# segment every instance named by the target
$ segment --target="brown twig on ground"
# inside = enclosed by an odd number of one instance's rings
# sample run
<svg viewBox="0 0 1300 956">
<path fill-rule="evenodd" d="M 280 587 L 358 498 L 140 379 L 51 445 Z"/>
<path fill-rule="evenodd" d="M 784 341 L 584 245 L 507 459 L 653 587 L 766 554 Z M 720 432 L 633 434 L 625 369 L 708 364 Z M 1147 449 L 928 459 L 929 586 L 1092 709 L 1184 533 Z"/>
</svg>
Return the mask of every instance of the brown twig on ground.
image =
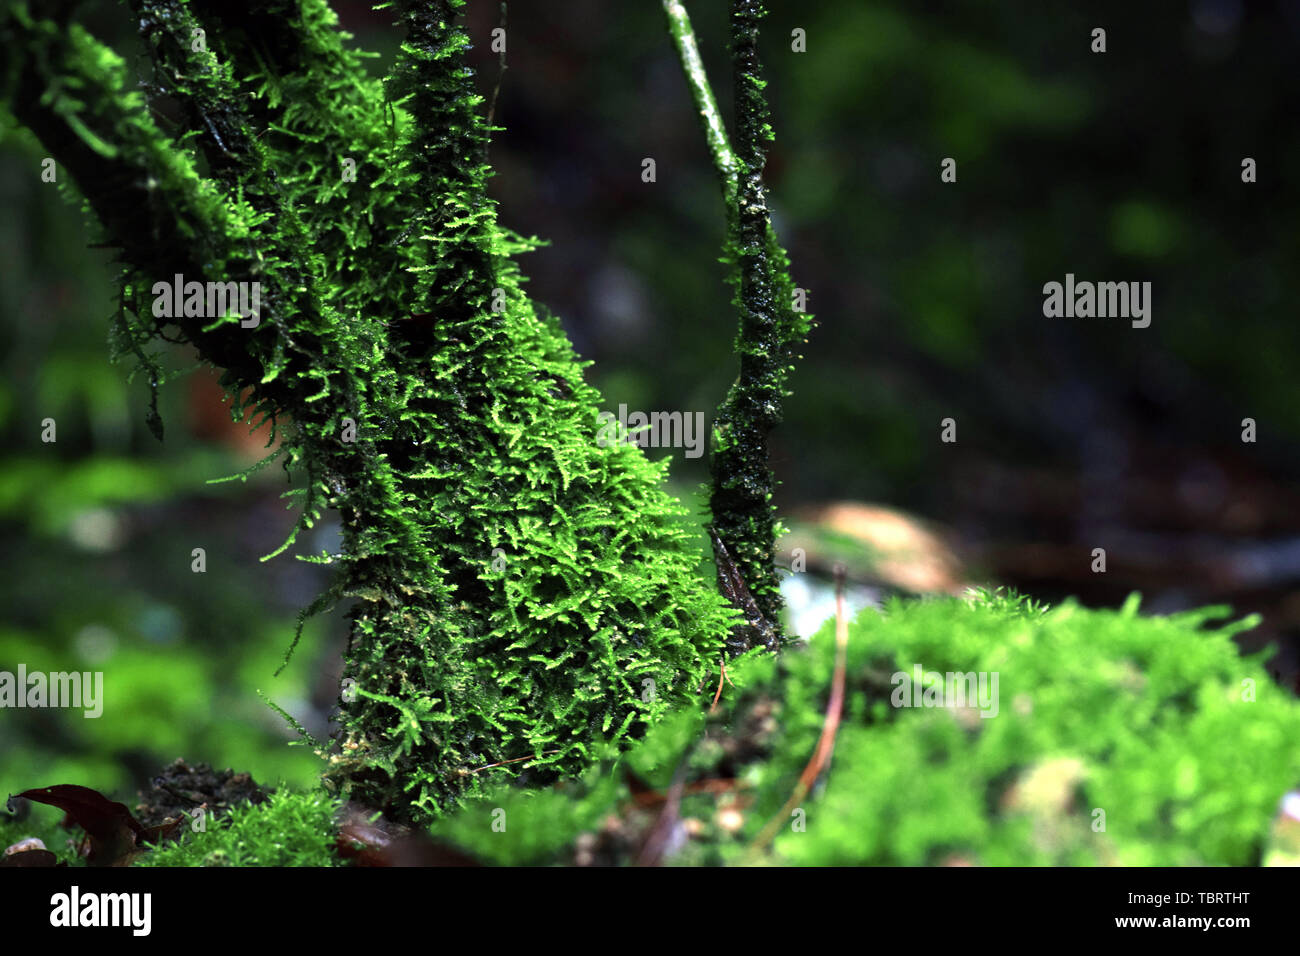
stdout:
<svg viewBox="0 0 1300 956">
<path fill-rule="evenodd" d="M 485 770 L 532 759 L 537 759 L 537 756 L 543 756 L 552 755 L 562 752 L 558 750 L 545 751 L 540 755 L 535 756 L 531 755 L 518 758 L 514 758 L 486 765 L 472 769 L 468 769 L 462 768 L 457 772 L 462 775 L 471 775 Z"/>
<path fill-rule="evenodd" d="M 778 814 L 773 817 L 750 846 L 750 852 L 758 852 L 770 842 L 796 805 L 803 800 L 829 762 L 842 714 L 845 694 L 848 628 L 844 602 L 845 570 L 842 565 L 835 568 L 836 580 L 836 658 L 827 710 L 822 730 L 816 749 L 805 767 L 791 796 Z"/>
<path fill-rule="evenodd" d="M 730 679 L 726 677 L 725 664 L 725 653 L 721 660 L 721 670 L 718 687 L 714 698 L 710 707 L 709 713 L 711 714 L 716 711 L 717 705 L 721 696 L 724 678 L 734 689 L 734 684 L 731 683 Z"/>
</svg>

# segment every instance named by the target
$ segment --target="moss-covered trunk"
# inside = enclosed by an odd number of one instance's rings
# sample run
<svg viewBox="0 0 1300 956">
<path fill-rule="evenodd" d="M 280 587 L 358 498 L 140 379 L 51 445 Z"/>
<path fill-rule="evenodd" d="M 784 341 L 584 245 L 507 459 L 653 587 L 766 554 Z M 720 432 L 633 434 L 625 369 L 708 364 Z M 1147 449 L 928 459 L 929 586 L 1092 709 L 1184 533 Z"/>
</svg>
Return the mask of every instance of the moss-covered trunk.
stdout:
<svg viewBox="0 0 1300 956">
<path fill-rule="evenodd" d="M 336 568 L 335 582 L 312 610 L 355 597 L 339 742 L 328 775 L 366 802 L 415 819 L 432 815 L 481 778 L 473 769 L 512 760 L 500 772 L 576 770 L 595 741 L 627 738 L 696 690 L 733 620 L 724 602 L 697 573 L 699 558 L 681 525 L 682 508 L 662 490 L 663 470 L 626 442 L 603 446 L 595 440 L 598 399 L 555 320 L 530 304 L 511 256 L 531 245 L 500 227 L 485 192 L 484 125 L 463 53 L 468 42 L 456 18 L 461 0 L 394 4 L 408 36 L 387 85 L 369 81 L 321 0 L 233 5 L 207 0 L 136 0 L 132 5 L 156 62 L 154 89 L 137 92 L 121 58 L 74 24 L 55 23 L 15 3 L 0 17 L 0 40 L 13 54 L 4 73 L 4 100 L 77 183 L 125 266 L 119 346 L 160 382 L 161 358 L 147 350 L 159 339 L 189 343 L 224 373 L 227 389 L 274 419 L 285 440 L 279 453 L 301 477 L 302 527 L 334 508 L 344 523 L 341 554 L 315 556 Z M 233 314 L 157 315 L 153 287 L 178 275 L 186 282 L 259 282 L 262 308 L 256 325 Z M 150 115 L 148 103 L 170 98 L 180 105 L 182 125 L 165 133 Z"/>
</svg>

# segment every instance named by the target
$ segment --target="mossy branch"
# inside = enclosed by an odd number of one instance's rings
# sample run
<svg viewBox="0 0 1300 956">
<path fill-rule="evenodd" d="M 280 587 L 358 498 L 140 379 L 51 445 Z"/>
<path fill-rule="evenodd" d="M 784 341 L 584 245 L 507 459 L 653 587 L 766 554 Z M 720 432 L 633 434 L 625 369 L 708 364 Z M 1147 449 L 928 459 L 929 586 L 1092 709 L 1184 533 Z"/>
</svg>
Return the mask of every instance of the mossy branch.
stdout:
<svg viewBox="0 0 1300 956">
<path fill-rule="evenodd" d="M 326 508 L 338 511 L 342 533 L 334 583 L 308 611 L 355 597 L 345 671 L 358 692 L 343 699 L 338 744 L 325 776 L 358 799 L 407 819 L 429 819 L 492 776 L 571 773 L 583 768 L 599 743 L 627 744 L 672 707 L 693 699 L 735 616 L 698 574 L 683 507 L 663 491 L 664 471 L 633 445 L 598 441 L 598 397 L 555 318 L 530 303 L 513 256 L 536 245 L 501 227 L 486 191 L 486 126 L 464 54 L 470 42 L 459 16 L 463 0 L 393 3 L 407 37 L 386 81 L 369 80 L 324 0 L 273 0 L 233 15 L 219 0 L 131 0 L 156 71 L 144 93 L 131 87 L 121 58 L 79 27 L 33 17 L 22 2 L 0 7 L 0 40 L 13 54 L 0 75 L 0 95 L 78 185 L 123 260 L 123 337 L 136 355 L 151 340 L 192 343 L 223 375 L 229 394 L 287 426 L 286 460 L 304 480 L 291 494 L 304 498 L 299 528 L 311 528 Z M 210 315 L 155 316 L 147 300 L 152 280 L 258 280 L 264 287 L 261 323 L 253 329 Z M 176 101 L 181 119 L 173 136 L 157 129 L 148 107 L 161 97 Z"/>
<path fill-rule="evenodd" d="M 739 604 L 756 606 L 762 621 L 751 621 L 731 643 L 734 647 L 771 646 L 780 639 L 781 596 L 773 562 L 777 529 L 771 500 L 775 481 L 768 464 L 768 435 L 781 419 L 793 354 L 810 329 L 810 316 L 796 310 L 788 259 L 773 230 L 761 174 L 772 135 L 757 48 L 758 26 L 765 10 L 755 0 L 733 0 L 730 12 L 730 46 L 735 92 L 735 151 L 730 145 L 700 60 L 689 18 L 680 0 L 663 0 L 669 28 L 701 118 L 713 161 L 721 177 L 729 227 L 724 259 L 731 265 L 730 281 L 740 319 L 736 345 L 741 367 L 715 418 L 711 463 L 712 487 L 710 500 L 720 584 L 726 593 L 736 593 L 735 579 L 738 574 L 753 597 Z"/>
</svg>

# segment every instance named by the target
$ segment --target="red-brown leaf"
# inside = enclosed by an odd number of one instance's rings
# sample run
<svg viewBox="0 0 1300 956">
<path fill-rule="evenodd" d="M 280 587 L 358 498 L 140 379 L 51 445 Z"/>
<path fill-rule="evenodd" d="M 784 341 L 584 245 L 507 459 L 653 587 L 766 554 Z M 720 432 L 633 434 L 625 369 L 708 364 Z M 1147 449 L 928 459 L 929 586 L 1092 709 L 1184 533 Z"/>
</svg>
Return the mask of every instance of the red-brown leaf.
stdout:
<svg viewBox="0 0 1300 956">
<path fill-rule="evenodd" d="M 137 848 L 137 844 L 148 838 L 150 833 L 132 816 L 125 804 L 112 801 L 96 790 L 78 785 L 56 785 L 50 787 L 28 790 L 17 796 L 37 802 L 57 807 L 67 813 L 67 820 L 83 829 L 90 840 L 89 864 L 97 866 L 125 865 Z"/>
</svg>

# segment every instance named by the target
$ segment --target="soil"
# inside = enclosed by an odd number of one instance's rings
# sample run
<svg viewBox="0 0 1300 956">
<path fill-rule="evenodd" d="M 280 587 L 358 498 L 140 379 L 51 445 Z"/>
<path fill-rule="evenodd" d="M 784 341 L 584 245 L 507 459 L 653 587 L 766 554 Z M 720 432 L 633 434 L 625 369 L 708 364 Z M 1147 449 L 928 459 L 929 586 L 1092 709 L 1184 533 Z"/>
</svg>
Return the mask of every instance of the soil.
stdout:
<svg viewBox="0 0 1300 956">
<path fill-rule="evenodd" d="M 191 813 L 199 806 L 206 805 L 208 814 L 215 817 L 222 816 L 241 801 L 259 804 L 267 800 L 275 789 L 258 786 L 249 773 L 237 773 L 229 769 L 214 771 L 209 765 L 201 763 L 192 767 L 179 758 L 153 779 L 150 788 L 139 793 L 140 801 L 136 807 L 136 818 L 147 827 L 156 826 L 181 818 L 182 812 Z"/>
</svg>

